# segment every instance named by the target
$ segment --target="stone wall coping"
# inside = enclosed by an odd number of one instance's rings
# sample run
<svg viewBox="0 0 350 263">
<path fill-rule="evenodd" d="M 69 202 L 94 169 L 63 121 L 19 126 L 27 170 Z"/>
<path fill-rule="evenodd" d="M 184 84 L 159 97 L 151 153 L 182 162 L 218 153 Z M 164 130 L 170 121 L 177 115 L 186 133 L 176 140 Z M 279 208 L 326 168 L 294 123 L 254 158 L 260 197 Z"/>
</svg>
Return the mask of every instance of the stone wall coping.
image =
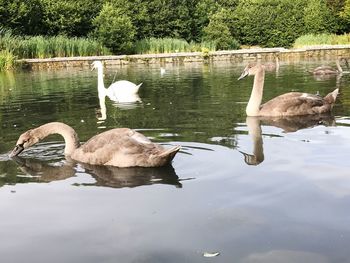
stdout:
<svg viewBox="0 0 350 263">
<path fill-rule="evenodd" d="M 19 60 L 20 62 L 35 63 L 74 61 L 86 61 L 103 60 L 107 60 L 148 59 L 166 58 L 187 57 L 194 57 L 203 56 L 203 52 L 179 52 L 177 53 L 148 54 L 124 55 L 96 56 L 80 57 L 59 57 L 40 59 L 23 59 Z M 350 49 L 350 45 L 322 45 L 320 46 L 311 46 L 300 48 L 287 49 L 285 48 L 258 48 L 244 49 L 234 50 L 218 51 L 208 52 L 208 55 L 213 56 L 244 54 L 271 53 L 299 53 L 311 51 L 324 50 Z"/>
</svg>

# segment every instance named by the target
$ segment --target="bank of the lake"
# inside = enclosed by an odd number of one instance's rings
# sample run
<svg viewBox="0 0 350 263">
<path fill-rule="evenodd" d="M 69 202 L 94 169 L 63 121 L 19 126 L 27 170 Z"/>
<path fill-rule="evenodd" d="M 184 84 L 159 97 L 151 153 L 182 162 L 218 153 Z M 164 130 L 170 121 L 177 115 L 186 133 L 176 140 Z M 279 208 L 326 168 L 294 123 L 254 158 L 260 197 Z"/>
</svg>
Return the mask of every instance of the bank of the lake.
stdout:
<svg viewBox="0 0 350 263">
<path fill-rule="evenodd" d="M 59 57 L 43 59 L 26 59 L 18 60 L 24 68 L 35 69 L 73 67 L 85 67 L 90 65 L 92 61 L 97 60 L 104 61 L 107 66 L 118 65 L 120 66 L 130 64 L 153 64 L 157 63 L 162 64 L 170 63 L 177 64 L 196 62 L 203 62 L 228 61 L 239 62 L 252 60 L 253 61 L 275 61 L 276 57 L 281 61 L 293 61 L 323 59 L 331 60 L 340 56 L 345 57 L 350 56 L 350 45 L 329 45 L 325 46 L 313 46 L 295 49 L 275 48 L 256 48 L 225 51 L 203 52 L 189 52 L 175 53 L 153 54 L 131 55 L 103 56 L 75 57 Z"/>
</svg>

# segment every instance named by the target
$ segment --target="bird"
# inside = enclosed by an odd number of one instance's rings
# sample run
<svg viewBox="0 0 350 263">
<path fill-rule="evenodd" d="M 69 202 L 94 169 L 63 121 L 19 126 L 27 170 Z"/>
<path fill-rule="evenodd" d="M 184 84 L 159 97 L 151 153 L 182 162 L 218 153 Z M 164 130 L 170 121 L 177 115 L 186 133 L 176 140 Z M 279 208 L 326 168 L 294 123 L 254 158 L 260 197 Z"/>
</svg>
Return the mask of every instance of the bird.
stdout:
<svg viewBox="0 0 350 263">
<path fill-rule="evenodd" d="M 291 92 L 280 95 L 261 105 L 264 85 L 265 70 L 263 65 L 259 64 L 248 64 L 241 75 L 238 80 L 250 75 L 254 75 L 254 82 L 252 92 L 246 108 L 246 112 L 247 116 L 291 116 L 315 114 L 320 114 L 330 112 L 333 107 L 339 92 L 338 88 L 324 97 L 312 94 L 299 92 Z"/>
<path fill-rule="evenodd" d="M 78 162 L 94 165 L 105 165 L 119 167 L 158 167 L 170 164 L 172 160 L 181 147 L 177 145 L 169 149 L 165 148 L 161 145 L 154 143 L 142 134 L 134 130 L 127 128 L 116 128 L 106 131 L 94 136 L 85 143 L 81 145 L 77 134 L 73 128 L 68 125 L 61 122 L 50 122 L 33 129 L 27 131 L 20 135 L 15 147 L 9 155 L 11 158 L 18 155 L 24 150 L 37 143 L 41 140 L 52 134 L 59 134 L 64 137 L 65 144 L 64 153 L 67 159 L 71 159 Z"/>
<path fill-rule="evenodd" d="M 278 72 L 279 70 L 279 65 L 280 67 L 279 61 L 279 57 L 277 56 L 275 56 L 275 62 L 268 62 L 264 63 L 265 69 L 265 71 L 269 71 L 273 72 L 274 71 Z"/>
<path fill-rule="evenodd" d="M 113 83 L 106 89 L 104 84 L 103 75 L 103 66 L 101 61 L 94 61 L 92 64 L 92 70 L 97 69 L 98 73 L 98 89 L 99 97 L 108 96 L 112 100 L 118 102 L 125 103 L 139 101 L 140 99 L 137 93 L 138 93 L 140 86 L 143 84 L 141 83 L 137 85 L 129 81 L 125 80 L 120 80 Z"/>
<path fill-rule="evenodd" d="M 338 59 L 334 62 L 336 62 L 336 68 L 330 67 L 332 66 L 324 65 L 320 66 L 308 72 L 316 75 L 335 75 L 345 73 L 349 73 L 344 71 L 343 70 L 340 64 L 341 59 L 346 61 L 346 64 L 348 64 L 347 59 L 343 58 L 339 59 Z"/>
</svg>

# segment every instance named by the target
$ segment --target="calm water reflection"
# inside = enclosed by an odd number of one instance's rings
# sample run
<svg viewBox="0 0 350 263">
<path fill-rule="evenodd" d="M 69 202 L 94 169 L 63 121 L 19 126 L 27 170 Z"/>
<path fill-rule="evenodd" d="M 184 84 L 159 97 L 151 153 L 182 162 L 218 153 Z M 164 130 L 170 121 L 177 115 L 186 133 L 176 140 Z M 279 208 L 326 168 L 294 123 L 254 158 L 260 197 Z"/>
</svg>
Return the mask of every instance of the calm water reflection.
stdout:
<svg viewBox="0 0 350 263">
<path fill-rule="evenodd" d="M 244 68 L 244 64 L 194 64 L 182 66 L 166 65 L 166 71 L 161 73 L 159 66 L 144 66 L 106 69 L 105 85 L 117 79 L 127 79 L 135 83 L 143 82 L 139 99 L 133 103 L 118 104 L 97 95 L 97 74 L 87 69 L 32 72 L 0 73 L 0 199 L 1 218 L 0 222 L 1 252 L 3 262 L 201 262 L 205 261 L 226 262 L 349 262 L 350 254 L 348 247 L 350 240 L 350 164 L 348 160 L 350 140 L 350 75 L 317 79 L 305 72 L 322 63 L 310 62 L 287 64 L 282 62 L 278 71 L 266 73 L 264 100 L 292 90 L 326 94 L 339 86 L 341 93 L 332 115 L 318 118 L 292 118 L 288 119 L 246 118 L 245 107 L 251 91 L 252 79 L 242 82 L 236 80 Z M 164 144 L 181 144 L 182 148 L 170 167 L 151 169 L 135 168 L 129 169 L 89 166 L 65 160 L 63 154 L 64 143 L 59 136 L 54 136 L 23 153 L 19 158 L 10 160 L 7 155 L 22 132 L 50 121 L 62 121 L 74 127 L 83 141 L 100 132 L 115 127 L 129 127 L 139 130 L 154 141 Z M 210 259 L 203 258 L 203 252 L 220 252 L 220 256 Z"/>
</svg>

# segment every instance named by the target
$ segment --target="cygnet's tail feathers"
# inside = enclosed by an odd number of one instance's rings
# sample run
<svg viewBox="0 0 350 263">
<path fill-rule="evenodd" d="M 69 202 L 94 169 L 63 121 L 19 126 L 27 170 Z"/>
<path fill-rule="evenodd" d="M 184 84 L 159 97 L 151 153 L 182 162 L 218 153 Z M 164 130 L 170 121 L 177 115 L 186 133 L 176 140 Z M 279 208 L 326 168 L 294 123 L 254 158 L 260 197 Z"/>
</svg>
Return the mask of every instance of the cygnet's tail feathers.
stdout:
<svg viewBox="0 0 350 263">
<path fill-rule="evenodd" d="M 181 148 L 181 146 L 176 146 L 172 148 L 166 150 L 160 154 L 160 157 L 167 157 L 167 161 L 170 162 L 171 162 L 177 153 Z"/>
<path fill-rule="evenodd" d="M 325 101 L 330 104 L 334 104 L 339 93 L 339 89 L 338 88 L 336 89 L 332 92 L 326 95 L 324 98 Z"/>
</svg>

